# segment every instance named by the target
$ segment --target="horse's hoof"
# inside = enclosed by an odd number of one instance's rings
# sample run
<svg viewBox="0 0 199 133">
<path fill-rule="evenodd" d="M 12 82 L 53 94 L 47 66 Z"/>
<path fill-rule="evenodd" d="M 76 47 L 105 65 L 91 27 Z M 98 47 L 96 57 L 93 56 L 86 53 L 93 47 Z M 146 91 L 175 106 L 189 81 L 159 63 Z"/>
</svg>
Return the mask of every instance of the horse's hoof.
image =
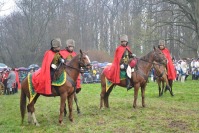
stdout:
<svg viewBox="0 0 199 133">
<path fill-rule="evenodd" d="M 39 127 L 41 125 L 39 123 L 35 123 L 35 125 Z"/>
<path fill-rule="evenodd" d="M 72 122 L 73 122 L 73 119 L 68 119 Z"/>
<path fill-rule="evenodd" d="M 64 126 L 65 125 L 62 121 L 60 124 L 60 126 Z"/>
</svg>

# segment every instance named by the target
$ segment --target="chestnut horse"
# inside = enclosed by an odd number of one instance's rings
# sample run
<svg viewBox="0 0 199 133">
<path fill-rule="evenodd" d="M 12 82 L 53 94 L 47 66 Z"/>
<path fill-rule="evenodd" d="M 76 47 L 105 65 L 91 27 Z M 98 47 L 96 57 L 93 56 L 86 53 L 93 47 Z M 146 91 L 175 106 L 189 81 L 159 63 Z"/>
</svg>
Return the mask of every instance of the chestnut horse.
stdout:
<svg viewBox="0 0 199 133">
<path fill-rule="evenodd" d="M 69 116 L 69 120 L 72 121 L 73 121 L 72 107 L 73 107 L 73 100 L 75 92 L 76 91 L 74 86 L 76 85 L 75 83 L 77 79 L 80 72 L 80 67 L 83 67 L 90 68 L 90 60 L 88 56 L 80 50 L 80 54 L 77 55 L 67 64 L 60 63 L 59 69 L 54 73 L 58 75 L 59 75 L 64 71 L 65 71 L 67 76 L 66 81 L 63 85 L 57 87 L 53 86 L 52 87 L 52 95 L 43 95 L 49 97 L 60 96 L 60 106 L 59 123 L 62 124 L 63 124 L 63 116 L 66 99 L 68 100 Z M 22 120 L 22 125 L 24 119 L 26 108 L 26 98 L 27 96 L 30 102 L 30 95 L 28 82 L 28 78 L 26 77 L 23 81 L 21 85 L 21 91 L 20 104 L 20 108 Z M 35 112 L 34 104 L 35 104 L 39 96 L 44 94 L 40 94 L 38 92 L 32 101 L 33 102 L 28 103 L 27 107 L 28 113 L 28 122 L 30 123 L 33 117 L 33 121 L 35 125 L 39 125 L 34 112 Z"/>
<path fill-rule="evenodd" d="M 158 49 L 154 47 L 154 50 L 150 52 L 146 55 L 138 59 L 137 63 L 135 67 L 135 71 L 131 73 L 131 81 L 134 85 L 134 98 L 133 107 L 136 108 L 136 103 L 138 95 L 138 91 L 141 86 L 142 103 L 142 106 L 145 107 L 145 88 L 147 84 L 149 72 L 152 67 L 154 61 L 155 61 L 162 64 L 166 64 L 166 60 L 167 61 L 163 53 Z M 118 85 L 122 87 L 126 87 L 126 79 L 122 80 L 121 80 L 119 84 L 112 84 L 108 90 L 106 92 L 106 81 L 104 73 L 103 74 L 104 70 L 101 75 L 101 88 L 102 88 L 100 97 L 100 108 L 102 108 L 104 106 L 108 108 L 109 108 L 109 96 L 114 86 Z"/>
<path fill-rule="evenodd" d="M 162 96 L 163 95 L 163 91 L 169 90 L 169 91 L 172 97 L 173 95 L 174 97 L 172 90 L 172 83 L 169 79 L 168 81 L 167 75 L 167 71 L 165 66 L 157 63 L 154 63 L 153 68 L 154 66 L 155 72 L 155 78 L 158 85 L 159 92 L 159 96 Z M 166 87 L 165 85 L 166 82 Z"/>
</svg>

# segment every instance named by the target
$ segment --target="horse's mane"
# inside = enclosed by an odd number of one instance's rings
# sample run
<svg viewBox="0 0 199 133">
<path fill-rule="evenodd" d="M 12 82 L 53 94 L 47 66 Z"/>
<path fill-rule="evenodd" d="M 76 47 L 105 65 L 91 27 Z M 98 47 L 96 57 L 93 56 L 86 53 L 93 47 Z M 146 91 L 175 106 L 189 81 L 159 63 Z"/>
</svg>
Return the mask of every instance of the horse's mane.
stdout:
<svg viewBox="0 0 199 133">
<path fill-rule="evenodd" d="M 141 60 L 145 61 L 149 60 L 149 58 L 150 56 L 153 51 L 150 51 L 148 54 L 141 57 L 138 59 Z"/>
</svg>

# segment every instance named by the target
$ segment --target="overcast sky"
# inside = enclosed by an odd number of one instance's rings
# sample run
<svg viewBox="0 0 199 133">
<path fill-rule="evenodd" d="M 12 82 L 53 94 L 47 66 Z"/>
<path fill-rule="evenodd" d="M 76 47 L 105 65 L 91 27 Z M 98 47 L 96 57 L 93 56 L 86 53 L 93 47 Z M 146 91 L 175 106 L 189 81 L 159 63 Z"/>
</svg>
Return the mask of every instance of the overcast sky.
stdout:
<svg viewBox="0 0 199 133">
<path fill-rule="evenodd" d="M 14 0 L 0 0 L 2 1 L 6 2 L 5 3 L 3 7 L 1 8 L 0 12 L 0 16 L 2 16 L 9 15 L 14 9 L 15 4 Z"/>
</svg>

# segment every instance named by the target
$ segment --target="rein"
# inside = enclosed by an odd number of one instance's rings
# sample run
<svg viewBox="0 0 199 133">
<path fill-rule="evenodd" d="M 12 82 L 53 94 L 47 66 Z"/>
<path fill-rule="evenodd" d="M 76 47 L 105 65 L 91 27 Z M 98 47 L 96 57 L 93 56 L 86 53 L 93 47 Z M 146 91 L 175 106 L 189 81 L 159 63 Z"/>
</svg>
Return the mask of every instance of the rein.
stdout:
<svg viewBox="0 0 199 133">
<path fill-rule="evenodd" d="M 165 71 L 165 69 L 163 72 L 159 71 L 160 72 L 160 76 L 159 74 L 158 76 L 156 72 L 156 77 L 159 77 L 160 78 L 164 75 Z M 155 63 L 154 62 L 153 67 L 156 71 L 158 71 L 154 65 L 158 65 L 160 68 L 160 65 Z"/>
</svg>

